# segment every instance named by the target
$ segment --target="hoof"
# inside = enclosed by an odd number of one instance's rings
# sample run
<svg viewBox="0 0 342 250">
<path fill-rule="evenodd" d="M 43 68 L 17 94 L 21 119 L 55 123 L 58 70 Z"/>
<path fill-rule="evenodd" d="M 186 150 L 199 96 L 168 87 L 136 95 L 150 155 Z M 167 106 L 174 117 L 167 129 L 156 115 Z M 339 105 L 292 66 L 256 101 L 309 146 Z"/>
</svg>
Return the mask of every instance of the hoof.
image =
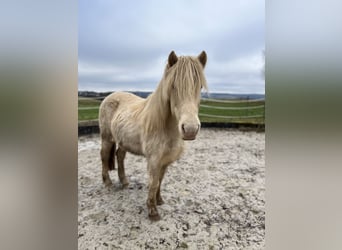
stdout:
<svg viewBox="0 0 342 250">
<path fill-rule="evenodd" d="M 123 189 L 128 187 L 129 183 L 127 179 L 128 178 L 124 178 L 121 180 L 120 178 L 120 181 L 122 185 L 122 187 Z"/>
<path fill-rule="evenodd" d="M 156 214 L 151 214 L 153 215 L 149 214 L 149 219 L 152 221 L 159 221 L 161 218 L 159 214 L 158 213 Z"/>
<path fill-rule="evenodd" d="M 108 180 L 104 182 L 105 187 L 108 188 L 112 187 L 113 184 L 111 180 Z"/>
<path fill-rule="evenodd" d="M 128 179 L 126 177 L 120 178 L 119 176 L 120 182 L 122 184 L 122 188 L 126 188 L 129 184 Z"/>
<path fill-rule="evenodd" d="M 122 183 L 122 189 L 126 189 L 128 187 L 129 183 L 127 181 L 126 183 Z"/>
<path fill-rule="evenodd" d="M 148 215 L 150 220 L 152 221 L 156 221 L 160 220 L 160 216 L 156 207 L 154 206 L 152 207 L 151 207 L 148 209 L 149 213 Z"/>
<path fill-rule="evenodd" d="M 161 198 L 157 200 L 157 205 L 161 205 L 165 203 L 164 202 L 162 198 Z"/>
</svg>

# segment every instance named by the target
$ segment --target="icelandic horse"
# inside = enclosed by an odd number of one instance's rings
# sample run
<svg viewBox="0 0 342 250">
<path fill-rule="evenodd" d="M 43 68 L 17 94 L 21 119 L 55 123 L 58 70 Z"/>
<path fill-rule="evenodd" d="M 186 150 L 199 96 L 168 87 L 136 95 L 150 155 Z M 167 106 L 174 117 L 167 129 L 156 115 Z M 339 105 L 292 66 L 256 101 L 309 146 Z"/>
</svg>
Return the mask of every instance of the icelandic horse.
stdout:
<svg viewBox="0 0 342 250">
<path fill-rule="evenodd" d="M 207 61 L 207 56 L 204 50 L 197 56 L 177 56 L 173 50 L 169 55 L 163 76 L 156 90 L 145 99 L 127 92 L 115 92 L 105 98 L 99 108 L 99 122 L 101 141 L 102 178 L 105 186 L 111 186 L 112 182 L 109 175 L 109 171 L 115 169 L 115 155 L 118 163 L 118 177 L 124 188 L 129 184 L 125 174 L 124 160 L 126 152 L 146 156 L 149 176 L 149 188 L 147 201 L 148 215 L 151 220 L 160 220 L 157 205 L 163 204 L 160 188 L 167 166 L 179 158 L 183 150 L 184 140 L 194 140 L 200 129 L 200 122 L 198 116 L 201 88 L 207 89 L 206 79 L 203 71 Z"/>
</svg>

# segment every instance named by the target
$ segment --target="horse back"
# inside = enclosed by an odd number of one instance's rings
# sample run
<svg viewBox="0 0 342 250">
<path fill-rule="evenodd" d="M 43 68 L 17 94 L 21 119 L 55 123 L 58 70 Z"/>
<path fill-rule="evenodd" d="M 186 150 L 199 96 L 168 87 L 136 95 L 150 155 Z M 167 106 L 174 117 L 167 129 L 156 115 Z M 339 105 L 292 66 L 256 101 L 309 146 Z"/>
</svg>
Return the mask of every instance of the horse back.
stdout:
<svg viewBox="0 0 342 250">
<path fill-rule="evenodd" d="M 123 109 L 129 107 L 135 103 L 138 103 L 144 100 L 144 99 L 137 96 L 133 94 L 125 92 L 114 92 L 105 98 L 102 102 L 99 109 L 99 124 L 101 132 L 101 134 L 109 135 L 111 122 L 115 113 L 117 113 L 119 109 Z"/>
<path fill-rule="evenodd" d="M 109 101 L 115 101 L 122 104 L 125 103 L 133 103 L 135 102 L 144 100 L 145 99 L 131 93 L 125 92 L 114 92 L 105 98 L 106 101 L 106 99 Z"/>
</svg>

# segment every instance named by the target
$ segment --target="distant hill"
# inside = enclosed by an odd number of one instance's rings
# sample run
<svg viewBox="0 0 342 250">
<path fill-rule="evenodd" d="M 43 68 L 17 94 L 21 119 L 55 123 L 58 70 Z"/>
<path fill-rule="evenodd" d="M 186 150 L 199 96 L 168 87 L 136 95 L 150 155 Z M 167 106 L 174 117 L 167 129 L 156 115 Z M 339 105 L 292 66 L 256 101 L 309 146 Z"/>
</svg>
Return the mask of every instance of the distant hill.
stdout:
<svg viewBox="0 0 342 250">
<path fill-rule="evenodd" d="M 265 94 L 239 94 L 219 93 L 202 93 L 202 97 L 206 98 L 217 99 L 260 99 L 265 98 Z M 105 92 L 85 91 L 78 91 L 78 96 L 81 97 L 89 97 L 101 99 L 102 99 L 113 92 Z M 153 92 L 135 91 L 127 91 L 143 98 L 145 98 Z"/>
<path fill-rule="evenodd" d="M 103 92 L 87 91 L 78 91 L 78 96 L 81 97 L 104 97 L 112 93 L 113 92 Z"/>
<path fill-rule="evenodd" d="M 265 98 L 265 95 L 263 94 L 238 94 L 220 93 L 211 93 L 205 94 L 207 93 L 202 93 L 202 97 L 206 98 L 217 99 L 244 99 L 242 100 L 249 99 L 261 99 Z"/>
</svg>

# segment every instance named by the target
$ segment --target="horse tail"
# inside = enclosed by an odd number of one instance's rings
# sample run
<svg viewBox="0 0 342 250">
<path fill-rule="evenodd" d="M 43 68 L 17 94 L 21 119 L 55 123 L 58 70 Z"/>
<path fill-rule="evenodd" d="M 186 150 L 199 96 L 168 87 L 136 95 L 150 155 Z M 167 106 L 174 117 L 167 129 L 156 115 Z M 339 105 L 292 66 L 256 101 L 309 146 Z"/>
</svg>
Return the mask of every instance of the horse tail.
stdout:
<svg viewBox="0 0 342 250">
<path fill-rule="evenodd" d="M 109 170 L 114 170 L 115 168 L 115 157 L 116 147 L 116 143 L 113 143 L 111 149 L 110 148 L 110 153 L 108 161 Z"/>
</svg>

